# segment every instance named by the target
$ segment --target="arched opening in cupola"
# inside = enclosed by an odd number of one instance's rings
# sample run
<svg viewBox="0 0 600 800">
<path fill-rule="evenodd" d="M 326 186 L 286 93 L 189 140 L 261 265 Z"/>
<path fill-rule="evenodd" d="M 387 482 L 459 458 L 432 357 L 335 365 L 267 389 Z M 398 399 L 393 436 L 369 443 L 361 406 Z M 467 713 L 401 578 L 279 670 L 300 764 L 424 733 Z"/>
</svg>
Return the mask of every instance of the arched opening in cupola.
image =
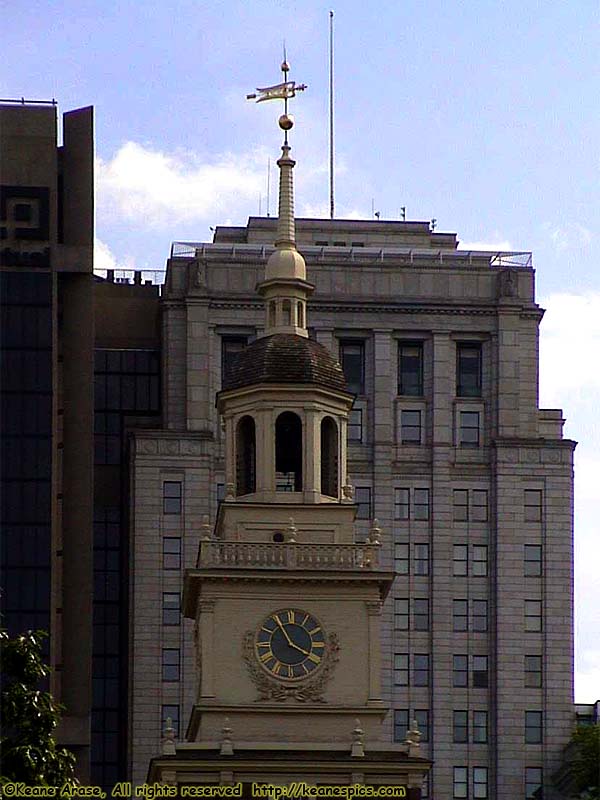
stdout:
<svg viewBox="0 0 600 800">
<path fill-rule="evenodd" d="M 332 417 L 325 417 L 321 423 L 321 494 L 333 497 L 338 497 L 338 429 L 336 423 Z"/>
<path fill-rule="evenodd" d="M 276 441 L 276 491 L 302 491 L 302 463 L 303 457 L 302 434 L 302 423 L 300 417 L 295 413 L 285 411 L 277 417 L 275 429 Z"/>
<path fill-rule="evenodd" d="M 292 326 L 292 311 L 291 304 L 290 300 L 283 300 L 282 305 L 282 321 L 283 325 L 288 326 Z"/>
<path fill-rule="evenodd" d="M 254 419 L 250 416 L 245 416 L 238 422 L 236 440 L 236 493 L 239 496 L 256 492 L 256 432 Z"/>
</svg>

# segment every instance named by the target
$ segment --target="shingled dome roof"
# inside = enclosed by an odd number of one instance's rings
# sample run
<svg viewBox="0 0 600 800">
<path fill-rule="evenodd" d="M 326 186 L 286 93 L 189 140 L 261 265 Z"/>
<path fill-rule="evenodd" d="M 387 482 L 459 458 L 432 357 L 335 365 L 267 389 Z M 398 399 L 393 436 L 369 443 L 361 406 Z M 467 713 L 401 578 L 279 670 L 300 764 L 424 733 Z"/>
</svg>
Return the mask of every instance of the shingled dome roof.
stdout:
<svg viewBox="0 0 600 800">
<path fill-rule="evenodd" d="M 225 391 L 262 383 L 285 384 L 310 384 L 341 392 L 348 392 L 344 375 L 341 366 L 324 346 L 310 339 L 294 334 L 276 334 L 255 340 L 235 358 L 227 375 L 224 379 L 222 390 Z"/>
</svg>

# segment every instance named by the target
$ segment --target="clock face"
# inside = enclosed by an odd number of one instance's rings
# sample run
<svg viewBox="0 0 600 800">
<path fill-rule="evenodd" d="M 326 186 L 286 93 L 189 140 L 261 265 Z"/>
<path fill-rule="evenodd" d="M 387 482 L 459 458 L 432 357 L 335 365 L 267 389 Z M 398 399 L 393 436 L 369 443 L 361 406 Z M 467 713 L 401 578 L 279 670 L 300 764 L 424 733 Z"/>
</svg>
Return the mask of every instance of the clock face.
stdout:
<svg viewBox="0 0 600 800">
<path fill-rule="evenodd" d="M 303 610 L 286 608 L 273 613 L 264 620 L 255 637 L 255 648 L 258 659 L 264 668 L 275 677 L 285 679 L 301 679 L 310 675 L 322 662 L 326 648 L 325 635 L 321 625 L 315 618 Z"/>
</svg>

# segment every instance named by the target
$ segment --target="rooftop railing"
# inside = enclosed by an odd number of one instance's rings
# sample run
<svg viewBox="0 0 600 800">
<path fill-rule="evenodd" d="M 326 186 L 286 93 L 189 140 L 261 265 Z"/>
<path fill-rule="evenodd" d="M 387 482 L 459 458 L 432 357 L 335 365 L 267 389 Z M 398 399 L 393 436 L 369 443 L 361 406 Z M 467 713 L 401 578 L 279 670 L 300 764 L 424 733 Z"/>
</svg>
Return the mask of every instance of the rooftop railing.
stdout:
<svg viewBox="0 0 600 800">
<path fill-rule="evenodd" d="M 221 567 L 226 568 L 241 568 L 336 570 L 357 570 L 377 568 L 379 564 L 379 546 L 371 543 L 363 544 L 315 544 L 252 542 L 238 542 L 211 540 L 202 540 L 200 546 L 197 568 Z"/>
<path fill-rule="evenodd" d="M 94 275 L 100 280 L 116 284 L 143 285 L 161 285 L 165 282 L 166 270 L 148 270 L 94 269 Z"/>
</svg>

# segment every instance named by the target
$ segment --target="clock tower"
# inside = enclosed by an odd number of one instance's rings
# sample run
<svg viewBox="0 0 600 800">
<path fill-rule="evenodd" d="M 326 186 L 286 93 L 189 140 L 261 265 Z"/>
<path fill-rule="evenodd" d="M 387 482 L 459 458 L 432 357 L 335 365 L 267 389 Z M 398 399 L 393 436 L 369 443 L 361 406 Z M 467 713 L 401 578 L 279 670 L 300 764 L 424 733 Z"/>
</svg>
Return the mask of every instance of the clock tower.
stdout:
<svg viewBox="0 0 600 800">
<path fill-rule="evenodd" d="M 404 744 L 384 743 L 380 731 L 388 709 L 381 698 L 380 625 L 382 606 L 395 575 L 381 568 L 379 556 L 382 533 L 374 520 L 367 542 L 355 544 L 354 523 L 356 508 L 346 469 L 346 430 L 353 401 L 337 359 L 307 334 L 307 301 L 314 288 L 307 279 L 305 261 L 296 248 L 293 200 L 293 161 L 287 135 L 293 124 L 286 102 L 301 88 L 288 79 L 288 64 L 282 63 L 284 83 L 258 91 L 258 100 L 283 98 L 286 108 L 278 123 L 285 133 L 280 160 L 279 209 L 276 247 L 268 258 L 263 281 L 257 287 L 265 306 L 265 332 L 239 354 L 215 401 L 225 429 L 226 493 L 212 528 L 207 521 L 202 532 L 196 568 L 186 572 L 182 612 L 194 621 L 198 677 L 196 698 L 184 743 L 175 743 L 171 729 L 166 730 L 162 755 L 151 762 L 148 780 L 184 787 L 194 784 L 237 784 L 249 798 L 254 784 L 297 787 L 301 781 L 308 786 L 397 786 L 397 797 L 420 798 L 420 787 L 431 762 L 419 756 L 419 732 L 411 729 Z"/>
</svg>

